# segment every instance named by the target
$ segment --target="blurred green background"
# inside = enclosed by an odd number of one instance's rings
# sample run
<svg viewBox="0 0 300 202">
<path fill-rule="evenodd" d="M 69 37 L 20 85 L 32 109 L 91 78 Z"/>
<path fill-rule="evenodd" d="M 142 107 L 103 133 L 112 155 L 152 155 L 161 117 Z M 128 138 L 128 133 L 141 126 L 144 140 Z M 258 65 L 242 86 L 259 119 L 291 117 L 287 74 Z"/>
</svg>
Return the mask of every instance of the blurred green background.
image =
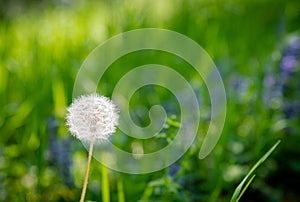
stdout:
<svg viewBox="0 0 300 202">
<path fill-rule="evenodd" d="M 73 84 L 82 62 L 95 47 L 114 35 L 133 29 L 151 27 L 174 30 L 187 36 L 199 43 L 208 53 L 217 65 L 225 85 L 227 97 L 227 117 L 222 136 L 217 146 L 209 156 L 203 160 L 198 159 L 201 137 L 197 139 L 185 155 L 169 168 L 154 173 L 141 175 L 132 175 L 120 173 L 107 169 L 94 160 L 92 164 L 86 199 L 93 201 L 229 201 L 235 188 L 252 166 L 279 138 L 283 141 L 267 161 L 257 171 L 257 176 L 243 197 L 241 201 L 300 201 L 298 186 L 300 177 L 300 64 L 300 1 L 266 0 L 259 1 L 189 0 L 128 0 L 96 1 L 44 0 L 40 1 L 26 0 L 0 1 L 0 169 L 0 201 L 79 201 L 87 159 L 87 152 L 79 141 L 69 135 L 65 123 L 66 108 L 72 101 Z M 99 92 L 110 96 L 115 83 L 126 71 L 138 65 L 152 63 L 164 64 L 176 69 L 189 80 L 199 97 L 202 116 L 198 136 L 205 133 L 209 120 L 209 101 L 207 93 L 203 87 L 201 78 L 194 76 L 192 68 L 176 57 L 159 51 L 145 51 L 127 55 L 115 62 L 99 84 Z M 159 141 L 163 145 L 172 139 L 178 128 L 178 106 L 170 93 L 157 87 L 147 87 L 137 92 L 132 101 L 132 116 L 139 125 L 148 124 L 147 108 L 154 104 L 161 104 L 168 109 L 168 124 L 158 138 L 150 141 Z M 126 138 L 120 146 L 131 152 L 133 139 Z M 152 98 L 145 101 L 145 95 Z M 146 109 L 135 107 L 143 105 Z"/>
</svg>

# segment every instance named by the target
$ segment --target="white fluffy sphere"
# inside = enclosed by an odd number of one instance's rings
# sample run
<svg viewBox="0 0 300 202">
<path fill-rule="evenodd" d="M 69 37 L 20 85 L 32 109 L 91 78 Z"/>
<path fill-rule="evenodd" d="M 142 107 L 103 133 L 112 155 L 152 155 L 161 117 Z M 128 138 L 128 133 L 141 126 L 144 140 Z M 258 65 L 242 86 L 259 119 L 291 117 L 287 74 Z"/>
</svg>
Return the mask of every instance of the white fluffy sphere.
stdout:
<svg viewBox="0 0 300 202">
<path fill-rule="evenodd" d="M 107 98 L 94 93 L 94 94 L 82 96 L 74 100 L 74 101 L 67 109 L 68 113 L 66 118 L 69 129 L 72 134 L 77 138 L 84 141 L 94 141 L 101 140 L 99 141 L 107 140 L 109 136 L 115 132 L 119 117 L 117 107 Z"/>
</svg>

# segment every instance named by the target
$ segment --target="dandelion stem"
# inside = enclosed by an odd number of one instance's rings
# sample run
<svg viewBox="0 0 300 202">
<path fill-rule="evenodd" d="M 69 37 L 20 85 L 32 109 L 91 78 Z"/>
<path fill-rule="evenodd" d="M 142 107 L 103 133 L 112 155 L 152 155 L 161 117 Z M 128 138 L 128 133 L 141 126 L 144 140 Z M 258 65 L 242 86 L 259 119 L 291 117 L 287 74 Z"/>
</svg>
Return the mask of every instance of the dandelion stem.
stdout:
<svg viewBox="0 0 300 202">
<path fill-rule="evenodd" d="M 88 179 L 90 167 L 92 156 L 94 142 L 93 139 L 90 143 L 89 153 L 88 160 L 87 168 L 85 176 L 84 183 L 81 196 L 80 202 L 84 202 L 84 200 L 86 192 L 88 181 Z"/>
</svg>

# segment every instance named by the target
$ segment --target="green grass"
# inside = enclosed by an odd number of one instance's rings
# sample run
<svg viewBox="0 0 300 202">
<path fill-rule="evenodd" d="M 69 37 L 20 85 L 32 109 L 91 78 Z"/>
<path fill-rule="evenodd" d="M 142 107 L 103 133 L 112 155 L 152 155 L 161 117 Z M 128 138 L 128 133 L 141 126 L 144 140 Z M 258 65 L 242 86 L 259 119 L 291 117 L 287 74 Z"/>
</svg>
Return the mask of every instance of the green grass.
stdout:
<svg viewBox="0 0 300 202">
<path fill-rule="evenodd" d="M 170 201 L 229 201 L 233 192 L 240 180 L 260 157 L 263 151 L 278 139 L 288 143 L 291 137 L 287 134 L 284 127 L 274 127 L 281 123 L 290 124 L 284 117 L 282 100 L 276 100 L 275 104 L 263 102 L 265 91 L 264 78 L 269 74 L 278 75 L 280 58 L 286 46 L 287 36 L 294 35 L 299 27 L 299 3 L 295 1 L 206 1 L 190 0 L 142 1 L 131 0 L 127 1 L 78 2 L 70 5 L 54 5 L 47 7 L 27 8 L 20 13 L 0 21 L 0 182 L 0 201 L 75 201 L 79 199 L 87 158 L 86 151 L 79 141 L 71 138 L 65 125 L 65 108 L 71 103 L 73 86 L 77 72 L 84 60 L 92 50 L 107 39 L 117 34 L 133 29 L 151 27 L 170 29 L 186 35 L 201 45 L 210 55 L 218 67 L 224 82 L 228 99 L 226 123 L 220 140 L 213 152 L 206 158 L 202 160 L 198 158 L 201 142 L 208 126 L 210 108 L 207 90 L 201 88 L 202 80 L 193 74 L 192 68 L 186 63 L 171 55 L 157 51 L 147 51 L 122 57 L 112 65 L 111 70 L 106 72 L 98 87 L 99 90 L 109 96 L 115 83 L 123 74 L 134 66 L 154 62 L 176 68 L 190 81 L 204 103 L 201 109 L 201 120 L 197 138 L 187 153 L 177 162 L 180 166 L 178 173 L 170 178 L 168 169 L 145 175 L 130 175 L 104 169 L 97 161 L 93 161 L 86 199 L 94 201 Z M 49 160 L 50 130 L 46 120 L 53 116 L 57 122 L 57 141 L 61 143 L 70 138 L 70 152 L 72 163 L 69 173 L 74 184 L 70 187 L 62 176 L 58 164 Z M 254 193 L 266 200 L 281 201 L 284 197 L 282 191 L 265 182 L 270 173 L 274 173 L 279 165 L 275 155 L 265 162 L 264 166 L 256 171 L 253 189 L 249 188 L 249 194 Z M 175 103 L 167 92 L 157 88 L 158 96 L 154 95 L 154 102 L 161 102 L 169 105 Z M 156 103 L 149 103 L 142 98 L 149 89 L 137 93 L 131 104 L 149 106 Z M 177 128 L 170 124 L 171 128 L 166 135 L 162 134 L 161 140 L 167 142 Z M 127 138 L 122 149 L 130 151 L 133 139 Z M 254 177 L 247 175 L 243 184 L 246 189 Z M 290 157 L 289 161 L 295 163 L 294 157 Z M 140 124 L 148 123 L 146 118 Z M 236 192 L 235 199 L 241 196 Z M 240 186 L 239 193 L 244 191 Z M 249 196 L 246 190 L 244 197 Z M 299 127 L 295 131 L 299 135 Z M 283 155 L 285 150 L 279 150 Z M 142 142 L 145 146 L 149 142 Z M 256 167 L 263 161 L 259 161 Z"/>
<path fill-rule="evenodd" d="M 242 181 L 235 190 L 230 201 L 233 202 L 238 202 L 249 186 L 253 180 L 255 176 L 254 172 L 271 154 L 276 148 L 279 145 L 280 141 L 279 139 L 274 145 L 274 146 L 267 151 L 255 164 L 247 174 Z"/>
</svg>

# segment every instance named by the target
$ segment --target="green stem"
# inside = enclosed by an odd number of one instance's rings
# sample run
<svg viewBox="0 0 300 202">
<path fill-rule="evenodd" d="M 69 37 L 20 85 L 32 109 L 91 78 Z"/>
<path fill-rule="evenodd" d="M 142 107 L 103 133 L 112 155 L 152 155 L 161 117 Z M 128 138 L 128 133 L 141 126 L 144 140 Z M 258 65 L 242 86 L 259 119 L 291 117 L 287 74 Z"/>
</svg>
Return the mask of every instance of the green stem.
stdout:
<svg viewBox="0 0 300 202">
<path fill-rule="evenodd" d="M 102 201 L 105 202 L 110 202 L 110 197 L 109 182 L 108 171 L 107 167 L 106 167 L 103 165 L 101 165 L 102 169 Z"/>
</svg>

